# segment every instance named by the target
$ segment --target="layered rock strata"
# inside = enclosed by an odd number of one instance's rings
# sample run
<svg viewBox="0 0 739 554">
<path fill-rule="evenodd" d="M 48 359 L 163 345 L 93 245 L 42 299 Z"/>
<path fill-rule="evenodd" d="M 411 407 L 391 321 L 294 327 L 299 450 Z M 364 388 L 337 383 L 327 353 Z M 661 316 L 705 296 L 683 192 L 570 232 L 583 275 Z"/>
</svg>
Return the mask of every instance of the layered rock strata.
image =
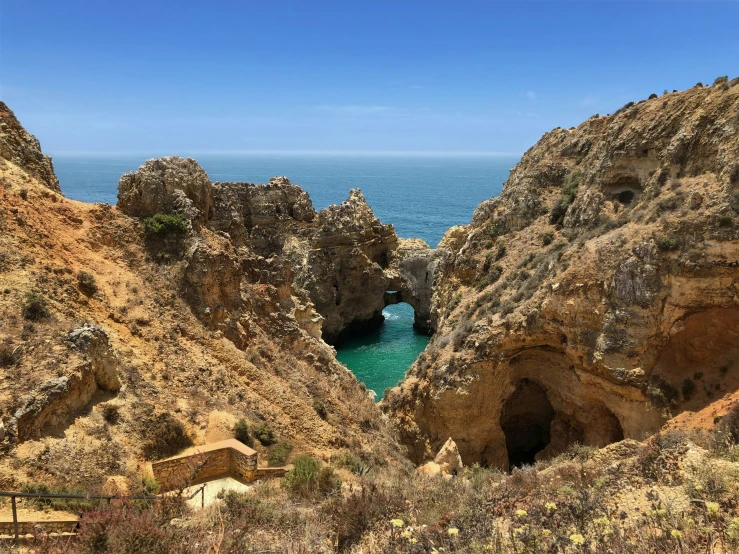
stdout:
<svg viewBox="0 0 739 554">
<path fill-rule="evenodd" d="M 506 467 L 557 454 L 574 442 L 600 446 L 626 437 L 640 439 L 659 428 L 667 416 L 683 410 L 696 410 L 739 386 L 739 368 L 735 366 L 739 345 L 739 219 L 739 85 L 719 81 L 714 87 L 698 87 L 625 106 L 613 115 L 592 117 L 576 128 L 552 130 L 527 152 L 513 170 L 499 197 L 481 203 L 467 228 L 451 230 L 442 242 L 451 252 L 437 274 L 431 306 L 439 328 L 426 352 L 420 356 L 403 383 L 387 395 L 383 407 L 396 423 L 415 461 L 426 459 L 452 436 L 464 461 Z"/>
</svg>

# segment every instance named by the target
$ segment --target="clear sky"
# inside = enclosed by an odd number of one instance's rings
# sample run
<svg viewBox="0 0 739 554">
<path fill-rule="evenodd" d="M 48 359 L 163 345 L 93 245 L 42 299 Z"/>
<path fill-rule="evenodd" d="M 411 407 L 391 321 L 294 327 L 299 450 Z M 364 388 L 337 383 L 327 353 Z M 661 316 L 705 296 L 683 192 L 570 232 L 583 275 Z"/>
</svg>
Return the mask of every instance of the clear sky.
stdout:
<svg viewBox="0 0 739 554">
<path fill-rule="evenodd" d="M 739 76 L 739 2 L 538 1 L 494 2 L 455 0 L 230 1 L 0 0 L 0 96 L 50 153 L 78 152 L 167 154 L 212 151 L 266 151 L 523 152 L 545 132 L 557 126 L 571 126 L 596 113 L 610 113 L 628 101 L 712 80 L 719 75 Z"/>
</svg>

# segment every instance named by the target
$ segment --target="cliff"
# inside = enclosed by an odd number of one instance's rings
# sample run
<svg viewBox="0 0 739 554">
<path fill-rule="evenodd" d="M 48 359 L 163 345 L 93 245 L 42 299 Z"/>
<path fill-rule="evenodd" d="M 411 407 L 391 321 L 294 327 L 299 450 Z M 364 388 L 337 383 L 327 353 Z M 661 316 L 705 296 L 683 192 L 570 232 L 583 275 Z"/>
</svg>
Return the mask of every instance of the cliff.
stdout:
<svg viewBox="0 0 739 554">
<path fill-rule="evenodd" d="M 286 213 L 297 236 L 302 223 L 321 220 L 309 233 L 331 248 L 321 229 L 344 230 L 330 215 L 316 216 L 305 193 L 284 183 L 264 186 L 254 201 L 222 205 L 223 195 L 240 192 L 213 184 L 195 161 L 175 157 L 149 161 L 138 172 L 121 177 L 120 207 L 71 201 L 60 195 L 49 159 L 3 105 L 1 117 L 0 214 L 0 363 L 5 377 L 0 384 L 0 489 L 13 490 L 30 481 L 81 485 L 91 491 L 126 492 L 138 488 L 149 461 L 176 453 L 184 447 L 231 437 L 233 424 L 243 417 L 253 429 L 270 430 L 284 452 L 288 442 L 296 455 L 307 452 L 322 458 L 349 451 L 375 466 L 397 465 L 403 456 L 388 425 L 366 390 L 346 368 L 335 360 L 333 349 L 320 339 L 320 319 L 306 291 L 293 285 L 298 271 L 288 256 L 271 256 L 273 246 L 262 232 L 281 208 L 280 194 L 289 187 L 297 196 Z M 367 232 L 355 226 L 356 233 L 369 239 L 377 231 L 393 237 L 392 228 L 374 224 Z M 357 193 L 344 210 L 370 210 Z M 253 439 L 264 462 L 274 447 Z M 238 225 L 254 231 L 236 239 Z M 226 225 L 222 216 L 229 209 L 237 210 Z M 160 213 L 171 214 L 171 218 L 144 219 Z"/>
<path fill-rule="evenodd" d="M 721 79 L 714 84 L 626 105 L 611 116 L 594 116 L 575 128 L 554 130 L 544 135 L 513 169 L 499 197 L 481 203 L 468 227 L 451 229 L 442 243 L 451 253 L 438 273 L 431 306 L 439 328 L 427 350 L 416 361 L 404 382 L 382 401 L 417 462 L 430 458 L 448 437 L 453 437 L 465 463 L 477 462 L 503 467 L 553 456 L 576 442 L 599 447 L 624 438 L 640 438 L 659 429 L 667 418 L 682 411 L 697 411 L 739 387 L 739 368 L 735 367 L 739 333 L 737 189 L 739 185 L 739 86 Z"/>
</svg>

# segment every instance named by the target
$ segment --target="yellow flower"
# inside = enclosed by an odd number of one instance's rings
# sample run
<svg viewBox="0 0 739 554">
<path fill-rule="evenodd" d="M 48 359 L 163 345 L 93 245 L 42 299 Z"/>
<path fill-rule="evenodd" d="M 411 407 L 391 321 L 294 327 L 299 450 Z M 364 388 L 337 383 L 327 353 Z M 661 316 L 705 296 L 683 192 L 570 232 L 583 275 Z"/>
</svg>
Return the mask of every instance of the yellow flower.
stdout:
<svg viewBox="0 0 739 554">
<path fill-rule="evenodd" d="M 400 519 L 392 519 L 391 522 L 392 526 L 396 528 L 402 528 L 404 525 L 404 521 Z"/>
<path fill-rule="evenodd" d="M 571 541 L 571 542 L 577 545 L 583 545 L 585 541 L 585 538 L 580 534 L 573 534 L 569 537 Z"/>
<path fill-rule="evenodd" d="M 546 537 L 547 537 L 551 536 L 552 532 L 548 529 L 544 529 L 542 532 L 542 535 Z"/>
<path fill-rule="evenodd" d="M 409 541 L 411 544 L 416 544 L 418 542 L 416 538 L 414 537 L 412 538 L 410 538 Z"/>
<path fill-rule="evenodd" d="M 672 530 L 671 533 L 671 535 L 674 539 L 679 540 L 682 538 L 682 533 L 678 530 Z"/>
<path fill-rule="evenodd" d="M 719 510 L 719 504 L 715 502 L 706 502 L 706 508 L 708 512 L 708 514 L 714 516 L 718 514 Z"/>
<path fill-rule="evenodd" d="M 411 532 L 406 530 L 402 533 L 401 534 L 402 537 L 407 539 L 411 538 L 412 535 Z"/>
<path fill-rule="evenodd" d="M 514 529 L 514 533 L 517 535 L 524 533 L 524 531 L 525 531 L 523 527 L 519 527 L 521 528 L 516 528 Z"/>
<path fill-rule="evenodd" d="M 457 528 L 456 528 L 453 527 L 448 529 L 448 533 L 450 536 L 454 536 L 458 535 L 459 531 Z"/>
<path fill-rule="evenodd" d="M 527 511 L 520 509 L 518 510 L 516 510 L 516 515 L 520 518 L 525 518 L 527 515 Z"/>
<path fill-rule="evenodd" d="M 545 504 L 545 508 L 550 512 L 554 512 L 557 508 L 556 504 L 552 502 L 548 502 Z"/>
</svg>

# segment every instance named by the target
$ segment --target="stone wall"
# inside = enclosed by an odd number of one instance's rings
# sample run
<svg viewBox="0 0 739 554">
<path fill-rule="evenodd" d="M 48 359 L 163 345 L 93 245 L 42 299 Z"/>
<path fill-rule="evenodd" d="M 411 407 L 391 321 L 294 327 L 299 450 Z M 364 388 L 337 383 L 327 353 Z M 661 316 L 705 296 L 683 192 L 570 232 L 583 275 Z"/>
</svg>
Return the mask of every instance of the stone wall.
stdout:
<svg viewBox="0 0 739 554">
<path fill-rule="evenodd" d="M 18 528 L 19 535 L 35 535 L 45 533 L 74 533 L 78 524 L 78 520 L 54 520 L 52 521 L 31 522 L 25 521 L 18 521 Z M 14 525 L 12 521 L 2 521 L 0 524 L 0 536 L 14 536 Z"/>
<path fill-rule="evenodd" d="M 230 476 L 243 481 L 248 482 L 253 480 L 257 469 L 257 453 L 234 439 L 231 439 L 200 447 L 191 453 L 152 463 L 152 470 L 163 491 L 170 490 L 205 481 L 222 476 Z"/>
</svg>

